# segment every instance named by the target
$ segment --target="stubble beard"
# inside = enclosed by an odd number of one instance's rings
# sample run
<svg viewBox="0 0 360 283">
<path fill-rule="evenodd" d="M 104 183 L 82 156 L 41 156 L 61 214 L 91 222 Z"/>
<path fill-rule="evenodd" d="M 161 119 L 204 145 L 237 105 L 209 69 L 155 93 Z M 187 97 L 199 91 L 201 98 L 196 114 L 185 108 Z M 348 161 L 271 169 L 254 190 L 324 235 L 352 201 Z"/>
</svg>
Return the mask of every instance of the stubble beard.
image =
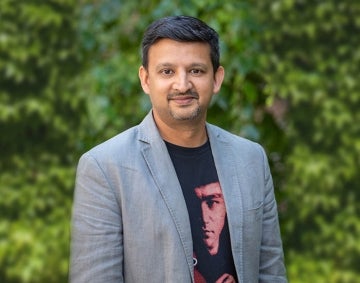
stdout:
<svg viewBox="0 0 360 283">
<path fill-rule="evenodd" d="M 201 108 L 198 101 L 199 97 L 197 93 L 193 91 L 189 90 L 189 91 L 183 94 L 175 93 L 169 94 L 168 99 L 170 99 L 173 97 L 183 95 L 190 95 L 194 97 L 194 99 L 197 99 L 197 104 L 195 109 L 186 109 L 187 107 L 186 105 L 184 108 L 179 110 L 170 108 L 169 111 L 170 115 L 176 120 L 181 121 L 189 121 L 194 120 L 201 115 Z"/>
<path fill-rule="evenodd" d="M 182 121 L 189 121 L 194 120 L 198 117 L 200 116 L 201 110 L 199 105 L 196 105 L 198 106 L 189 113 L 189 112 L 185 110 L 187 112 L 185 113 L 178 113 L 181 111 L 175 111 L 171 109 L 170 110 L 170 114 L 175 120 Z"/>
</svg>

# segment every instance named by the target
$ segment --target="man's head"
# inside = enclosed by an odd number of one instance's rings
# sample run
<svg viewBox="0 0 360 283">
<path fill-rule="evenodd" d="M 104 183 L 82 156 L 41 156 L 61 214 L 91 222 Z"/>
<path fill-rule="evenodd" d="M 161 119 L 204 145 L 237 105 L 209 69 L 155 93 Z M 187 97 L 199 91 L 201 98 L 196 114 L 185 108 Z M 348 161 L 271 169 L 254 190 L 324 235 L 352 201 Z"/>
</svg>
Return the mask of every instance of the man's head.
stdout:
<svg viewBox="0 0 360 283">
<path fill-rule="evenodd" d="M 208 108 L 213 95 L 219 93 L 224 77 L 224 68 L 219 65 L 219 58 L 218 37 L 215 31 L 196 18 L 181 16 L 160 19 L 151 24 L 145 33 L 143 41 L 143 64 L 139 69 L 139 78 L 144 92 L 149 95 L 151 101 L 154 119 L 159 129 L 173 131 L 177 126 L 194 128 L 202 126 L 201 140 L 194 143 L 202 143 L 205 136 L 204 127 Z"/>
<path fill-rule="evenodd" d="M 217 32 L 199 19 L 187 16 L 172 16 L 170 17 L 163 18 L 154 22 L 149 26 L 144 34 L 142 42 L 142 64 L 147 70 L 148 66 L 148 53 L 151 46 L 161 39 L 170 39 L 181 42 L 199 42 L 208 43 L 210 46 L 210 56 L 214 71 L 215 72 L 220 65 L 219 42 Z"/>
<path fill-rule="evenodd" d="M 196 196 L 200 202 L 201 216 L 201 233 L 203 241 L 210 254 L 213 255 L 217 254 L 219 249 L 220 243 L 220 237 L 225 223 L 226 217 L 226 213 L 225 202 L 222 193 L 221 187 L 219 182 L 214 182 L 206 185 L 195 188 L 194 192 Z"/>
</svg>

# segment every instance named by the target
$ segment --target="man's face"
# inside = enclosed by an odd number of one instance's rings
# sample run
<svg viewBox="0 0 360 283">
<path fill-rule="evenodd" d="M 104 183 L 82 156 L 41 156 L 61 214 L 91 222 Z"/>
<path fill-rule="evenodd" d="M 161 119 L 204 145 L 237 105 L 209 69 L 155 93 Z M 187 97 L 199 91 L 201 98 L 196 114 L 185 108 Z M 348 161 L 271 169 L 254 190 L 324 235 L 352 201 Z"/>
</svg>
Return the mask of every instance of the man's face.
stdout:
<svg viewBox="0 0 360 283">
<path fill-rule="evenodd" d="M 161 39 L 150 47 L 148 55 L 148 68 L 140 67 L 139 75 L 144 92 L 150 96 L 155 119 L 159 119 L 164 123 L 170 126 L 181 121 L 205 121 L 207 108 L 214 93 L 217 93 L 220 89 L 224 74 L 222 66 L 214 73 L 210 57 L 210 47 L 208 44 L 199 42 L 180 42 L 168 39 Z"/>
<path fill-rule="evenodd" d="M 226 210 L 224 201 L 221 189 L 219 182 L 215 182 L 201 187 L 195 188 L 195 193 L 197 197 L 201 202 L 202 222 L 202 232 L 203 240 L 210 254 L 213 255 L 217 254 L 219 247 L 219 241 L 221 232 L 224 226 L 226 214 Z"/>
</svg>

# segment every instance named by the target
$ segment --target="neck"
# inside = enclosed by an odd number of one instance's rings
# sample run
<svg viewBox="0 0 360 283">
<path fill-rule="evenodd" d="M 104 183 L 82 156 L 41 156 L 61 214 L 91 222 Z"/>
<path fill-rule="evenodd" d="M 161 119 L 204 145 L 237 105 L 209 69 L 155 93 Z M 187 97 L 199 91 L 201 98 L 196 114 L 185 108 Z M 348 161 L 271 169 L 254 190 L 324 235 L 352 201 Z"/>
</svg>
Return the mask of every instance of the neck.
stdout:
<svg viewBox="0 0 360 283">
<path fill-rule="evenodd" d="M 205 121 L 180 121 L 171 125 L 169 125 L 158 119 L 154 117 L 155 122 L 161 135 L 164 140 L 168 142 L 179 146 L 188 147 L 197 147 L 203 145 L 208 139 L 206 130 Z"/>
</svg>

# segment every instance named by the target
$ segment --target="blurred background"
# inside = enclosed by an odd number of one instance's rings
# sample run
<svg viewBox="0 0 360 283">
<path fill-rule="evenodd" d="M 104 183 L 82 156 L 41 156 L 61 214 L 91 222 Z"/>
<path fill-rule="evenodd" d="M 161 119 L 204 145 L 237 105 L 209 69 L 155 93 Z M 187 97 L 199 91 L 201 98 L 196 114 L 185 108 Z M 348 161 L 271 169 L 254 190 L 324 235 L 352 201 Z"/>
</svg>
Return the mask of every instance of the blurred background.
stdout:
<svg viewBox="0 0 360 283">
<path fill-rule="evenodd" d="M 6 283 L 67 282 L 68 268 L 71 211 L 76 165 L 81 154 L 98 143 L 141 121 L 150 107 L 147 96 L 142 93 L 137 75 L 140 59 L 140 41 L 145 28 L 153 20 L 167 15 L 184 14 L 199 17 L 218 31 L 221 39 L 222 64 L 227 72 L 222 90 L 213 102 L 208 119 L 236 134 L 261 143 L 266 149 L 273 173 L 289 280 L 293 283 L 333 283 L 360 282 L 360 83 L 360 2 L 331 0 L 323 1 L 288 0 L 259 1 L 231 0 L 224 1 L 212 0 L 130 0 L 0 0 L 0 281 Z"/>
</svg>

